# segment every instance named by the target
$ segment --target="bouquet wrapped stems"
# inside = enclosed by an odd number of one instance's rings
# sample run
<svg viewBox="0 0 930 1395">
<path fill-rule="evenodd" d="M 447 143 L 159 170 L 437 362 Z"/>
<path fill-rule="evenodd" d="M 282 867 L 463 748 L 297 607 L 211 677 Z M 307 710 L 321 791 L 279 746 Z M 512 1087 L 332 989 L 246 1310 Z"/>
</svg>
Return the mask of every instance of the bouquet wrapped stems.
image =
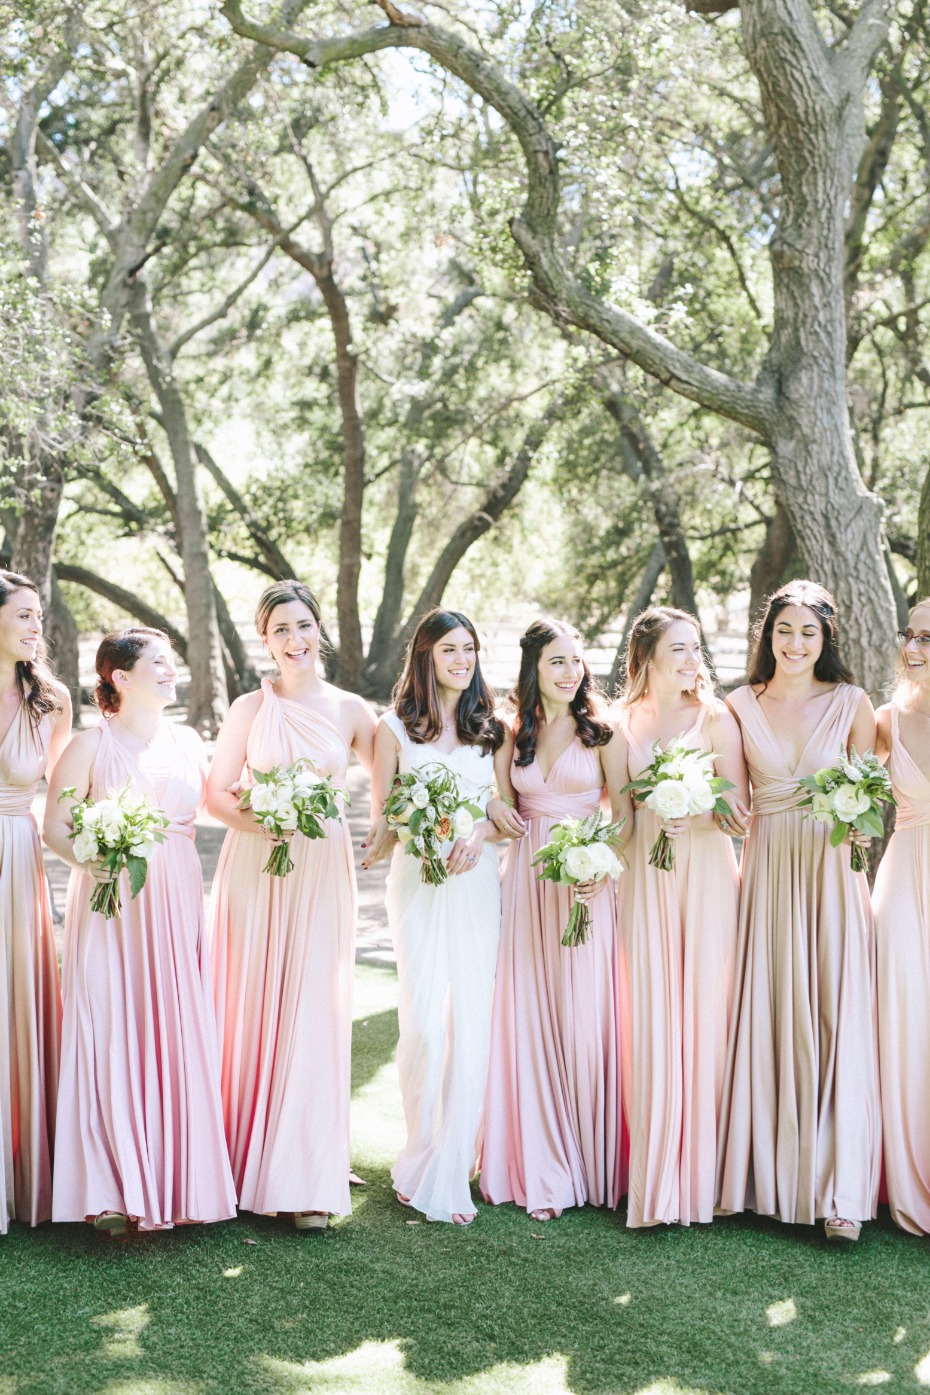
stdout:
<svg viewBox="0 0 930 1395">
<path fill-rule="evenodd" d="M 837 848 L 853 829 L 872 838 L 883 837 L 884 831 L 881 804 L 895 804 L 890 776 L 872 751 L 859 756 L 854 748 L 849 756 L 842 750 L 836 766 L 822 768 L 812 776 L 800 778 L 798 784 L 806 793 L 798 805 L 816 821 L 831 825 L 830 845 Z M 866 872 L 868 864 L 867 850 L 855 842 L 850 842 L 850 861 L 853 872 Z"/>
<path fill-rule="evenodd" d="M 339 797 L 348 802 L 348 793 L 329 778 L 318 775 L 312 762 L 307 759 L 301 759 L 289 766 L 274 767 L 266 773 L 252 769 L 254 785 L 240 793 L 240 809 L 251 809 L 257 821 L 268 835 L 277 840 L 263 871 L 273 877 L 285 877 L 295 868 L 290 855 L 289 835 L 299 833 L 312 840 L 326 837 L 326 820 L 340 818 Z"/>
<path fill-rule="evenodd" d="M 631 792 L 634 797 L 653 810 L 659 819 L 674 820 L 694 817 L 709 811 L 727 818 L 733 816 L 730 807 L 721 796 L 724 791 L 733 788 L 732 783 L 714 774 L 715 753 L 705 753 L 688 746 L 684 737 L 678 737 L 663 750 L 658 742 L 653 743 L 651 764 L 625 786 L 622 792 Z M 674 843 L 662 828 L 650 850 L 649 865 L 663 871 L 672 871 L 675 859 Z"/>
<path fill-rule="evenodd" d="M 550 831 L 550 841 L 539 849 L 532 860 L 533 865 L 539 865 L 538 878 L 571 887 L 590 882 L 598 882 L 608 877 L 615 881 L 623 871 L 623 863 L 610 844 L 622 830 L 625 820 L 606 824 L 598 811 L 584 819 L 566 819 L 554 825 Z M 591 917 L 588 905 L 575 897 L 561 942 L 564 947 L 572 948 L 586 943 L 590 933 Z"/>
</svg>

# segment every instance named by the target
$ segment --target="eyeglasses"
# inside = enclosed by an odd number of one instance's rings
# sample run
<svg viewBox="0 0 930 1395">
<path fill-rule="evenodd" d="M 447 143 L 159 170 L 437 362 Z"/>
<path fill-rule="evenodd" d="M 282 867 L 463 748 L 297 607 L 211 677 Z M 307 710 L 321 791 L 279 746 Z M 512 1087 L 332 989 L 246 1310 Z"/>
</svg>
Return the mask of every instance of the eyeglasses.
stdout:
<svg viewBox="0 0 930 1395">
<path fill-rule="evenodd" d="M 913 640 L 923 650 L 930 650 L 930 634 L 925 633 L 915 634 L 909 630 L 898 630 L 896 633 L 897 642 L 902 648 Z"/>
</svg>

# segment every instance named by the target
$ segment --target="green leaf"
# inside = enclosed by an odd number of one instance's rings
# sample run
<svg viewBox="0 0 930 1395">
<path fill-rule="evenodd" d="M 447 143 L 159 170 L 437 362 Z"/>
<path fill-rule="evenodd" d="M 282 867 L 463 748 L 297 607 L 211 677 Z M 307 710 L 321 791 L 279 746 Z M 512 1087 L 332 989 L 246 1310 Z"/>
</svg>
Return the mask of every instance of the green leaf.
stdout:
<svg viewBox="0 0 930 1395">
<path fill-rule="evenodd" d="M 844 842 L 849 830 L 849 825 L 842 822 L 837 822 L 834 826 L 831 832 L 829 841 L 831 846 L 837 847 Z"/>
<path fill-rule="evenodd" d="M 135 898 L 143 888 L 147 877 L 148 864 L 146 859 L 129 855 L 126 859 L 126 868 L 130 879 L 131 897 Z"/>
</svg>

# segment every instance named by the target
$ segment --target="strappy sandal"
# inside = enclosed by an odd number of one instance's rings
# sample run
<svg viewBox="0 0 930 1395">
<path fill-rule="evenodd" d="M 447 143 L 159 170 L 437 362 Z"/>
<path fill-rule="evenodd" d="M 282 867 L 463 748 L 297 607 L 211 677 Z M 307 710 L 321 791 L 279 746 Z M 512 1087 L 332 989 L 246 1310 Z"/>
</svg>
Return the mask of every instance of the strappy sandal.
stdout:
<svg viewBox="0 0 930 1395">
<path fill-rule="evenodd" d="M 113 1211 L 106 1211 L 97 1215 L 92 1222 L 94 1229 L 100 1233 L 107 1234 L 111 1239 L 124 1238 L 129 1232 L 129 1219 L 126 1214 Z"/>
<path fill-rule="evenodd" d="M 320 1212 L 298 1212 L 293 1214 L 295 1229 L 303 1231 L 323 1231 L 327 1229 L 329 1220 L 329 1214 Z"/>
<path fill-rule="evenodd" d="M 854 1242 L 860 1238 L 861 1224 L 844 1218 L 836 1217 L 824 1220 L 825 1235 L 828 1240 L 836 1240 Z"/>
<path fill-rule="evenodd" d="M 554 1208 L 539 1208 L 528 1212 L 529 1217 L 537 1222 L 543 1223 L 555 1220 L 557 1217 Z"/>
</svg>

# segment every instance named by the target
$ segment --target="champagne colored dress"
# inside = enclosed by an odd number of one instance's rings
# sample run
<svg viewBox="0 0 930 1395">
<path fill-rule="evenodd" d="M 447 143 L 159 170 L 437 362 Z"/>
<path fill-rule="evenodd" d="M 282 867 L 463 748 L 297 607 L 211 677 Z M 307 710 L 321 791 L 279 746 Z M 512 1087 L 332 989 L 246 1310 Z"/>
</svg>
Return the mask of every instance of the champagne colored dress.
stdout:
<svg viewBox="0 0 930 1395">
<path fill-rule="evenodd" d="M 95 801 L 117 792 L 127 783 L 170 819 L 165 839 L 154 851 L 143 890 L 133 900 L 125 871 L 120 878 L 121 916 L 110 921 L 89 909 L 95 883 L 86 873 L 73 870 L 68 888 L 63 961 L 64 1009 L 53 1208 L 54 1221 L 83 1221 L 109 1210 L 138 1219 L 140 1230 L 163 1229 L 180 1222 L 223 1220 L 235 1215 L 235 1198 L 222 1128 L 215 1033 L 204 939 L 202 872 L 194 841 L 194 820 L 203 798 L 203 744 L 193 729 L 165 723 L 150 751 L 132 754 L 104 719 L 89 792 Z"/>
<path fill-rule="evenodd" d="M 481 1147 L 482 1108 L 488 1065 L 492 992 L 500 929 L 500 879 L 497 847 L 486 842 L 475 866 L 437 887 L 422 882 L 420 860 L 395 847 L 387 883 L 387 912 L 397 958 L 399 985 L 399 1039 L 397 1060 L 408 1138 L 391 1172 L 395 1189 L 430 1219 L 444 1221 L 476 1211 L 469 1184 Z M 382 718 L 400 742 L 399 769 L 404 773 L 439 763 L 453 771 L 462 794 L 486 809 L 494 758 L 476 746 L 459 746 L 450 753 L 412 742 L 393 710 Z"/>
<path fill-rule="evenodd" d="M 560 819 L 589 817 L 599 809 L 603 778 L 597 754 L 576 736 L 544 779 L 537 760 L 524 768 L 512 763 L 511 776 L 528 834 L 507 849 L 502 890 L 502 928 L 495 986 L 481 1173 L 481 1196 L 493 1203 L 513 1201 L 529 1210 L 550 1209 L 560 1216 L 563 1208 L 591 1204 L 615 1208 L 625 1188 L 625 1145 L 620 1089 L 617 922 L 614 889 L 610 882 L 590 904 L 591 922 L 588 943 L 570 949 L 560 945 L 574 899 L 569 888 L 539 880 L 531 861 Z"/>
<path fill-rule="evenodd" d="M 900 1227 L 915 1234 L 930 1233 L 930 1116 L 926 1072 L 930 1074 L 930 776 L 917 765 L 900 740 L 898 707 L 891 705 L 892 742 L 889 764 L 897 804 L 896 827 L 878 870 L 873 897 L 877 944 L 879 1049 L 886 1185 L 893 1218 Z"/>
<path fill-rule="evenodd" d="M 211 943 L 221 1063 L 222 1101 L 232 1166 L 241 1208 L 261 1213 L 314 1211 L 349 1214 L 349 1111 L 351 1088 L 351 1011 L 357 895 L 350 834 L 344 817 L 329 822 L 326 838 L 312 840 L 296 833 L 289 844 L 294 870 L 281 879 L 263 871 L 273 847 L 261 834 L 231 830 L 226 834 L 214 881 Z M 302 704 L 279 696 L 268 678 L 262 682 L 263 701 L 247 736 L 247 768 L 262 772 L 303 759 L 311 760 L 319 774 L 344 784 L 350 752 L 342 735 L 327 719 Z"/>
<path fill-rule="evenodd" d="M 35 726 L 23 703 L 0 745 L 0 1233 L 6 1233 L 8 1220 L 14 1217 L 34 1225 L 51 1217 L 51 1169 L 58 1071 L 61 1012 L 58 966 L 50 905 L 38 830 L 30 808 L 46 767 L 53 719 L 47 715 Z"/>
<path fill-rule="evenodd" d="M 755 693 L 746 685 L 728 699 L 740 722 L 753 791 L 753 815 L 743 858 L 736 991 L 721 1124 L 718 1184 L 719 1207 L 728 1213 L 750 1209 L 791 1223 L 838 1216 L 858 1222 L 875 1216 L 881 1160 L 881 1130 L 875 1009 L 875 934 L 865 875 L 852 872 L 849 845 L 829 846 L 830 829 L 798 810 L 798 778 L 834 764 L 845 751 L 862 690 L 845 683 L 819 698 L 823 711 L 795 770 L 790 769 Z"/>
<path fill-rule="evenodd" d="M 711 1222 L 714 1206 L 717 1141 L 732 994 L 739 895 L 739 875 L 731 841 L 709 817 L 693 820 L 674 842 L 675 864 L 669 872 L 650 866 L 649 853 L 661 829 L 655 812 L 641 804 L 635 809 L 633 835 L 627 847 L 628 870 L 620 878 L 618 898 L 621 947 L 621 1020 L 623 1024 L 623 1098 L 630 1144 L 627 1226 L 634 1228 L 662 1223 Z M 635 780 L 653 759 L 652 743 L 638 741 L 626 723 L 630 777 Z M 706 753 L 712 749 L 703 727 L 709 709 L 702 705 L 693 726 L 683 734 L 687 746 Z"/>
</svg>

